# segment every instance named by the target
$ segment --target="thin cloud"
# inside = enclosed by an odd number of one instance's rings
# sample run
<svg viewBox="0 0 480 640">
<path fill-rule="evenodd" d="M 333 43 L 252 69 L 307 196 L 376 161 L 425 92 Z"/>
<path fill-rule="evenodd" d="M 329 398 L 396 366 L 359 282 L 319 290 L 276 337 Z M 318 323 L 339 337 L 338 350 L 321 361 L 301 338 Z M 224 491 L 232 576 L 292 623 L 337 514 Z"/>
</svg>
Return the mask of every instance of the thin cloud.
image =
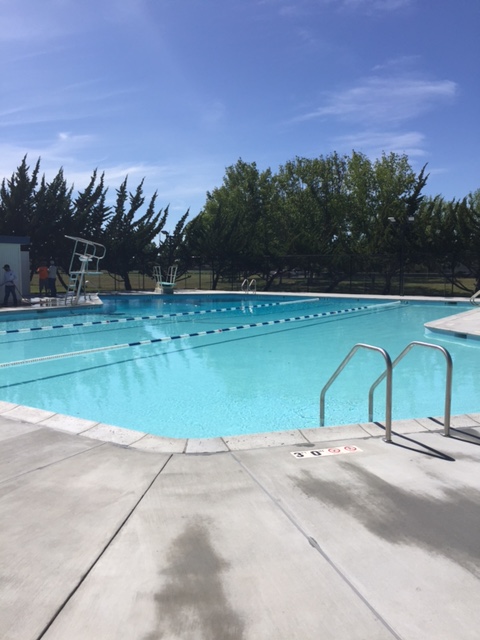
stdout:
<svg viewBox="0 0 480 640">
<path fill-rule="evenodd" d="M 133 86 L 117 88 L 110 90 L 102 85 L 101 79 L 58 86 L 49 91 L 32 89 L 26 101 L 9 106 L 4 104 L 4 108 L 0 112 L 0 127 L 18 126 L 52 122 L 69 121 L 74 119 L 106 116 L 122 110 L 127 95 L 135 96 L 138 92 L 138 88 Z M 15 101 L 12 96 L 11 101 Z"/>
<path fill-rule="evenodd" d="M 416 66 L 420 60 L 420 56 L 416 55 L 406 55 L 388 59 L 382 63 L 378 64 L 373 67 L 373 72 L 385 72 L 392 73 L 394 72 L 398 75 L 403 72 Z"/>
<path fill-rule="evenodd" d="M 225 104 L 221 101 L 217 100 L 200 108 L 200 115 L 199 117 L 202 123 L 208 128 L 214 128 L 225 121 L 226 115 L 227 110 Z"/>
<path fill-rule="evenodd" d="M 95 156 L 92 148 L 97 141 L 94 136 L 77 135 L 63 130 L 50 143 L 43 145 L 0 144 L 0 183 L 3 176 L 8 180 L 20 164 L 23 157 L 27 155 L 27 163 L 32 171 L 38 159 L 40 159 L 40 172 L 50 182 L 62 167 L 67 186 L 74 186 L 74 193 L 83 190 L 88 184 L 95 169 L 105 176 L 105 185 L 108 189 L 107 199 L 110 205 L 114 204 L 117 187 L 128 177 L 127 187 L 133 191 L 143 179 L 146 204 L 157 191 L 157 208 L 163 208 L 169 205 L 169 225 L 173 225 L 190 208 L 192 215 L 197 215 L 206 198 L 206 193 L 223 175 L 224 162 L 216 158 L 206 158 L 193 159 L 189 162 L 181 161 L 162 164 L 145 162 L 139 162 L 134 164 L 122 163 L 114 164 L 106 157 Z M 91 147 L 89 164 L 79 158 L 79 151 Z M 194 207 L 193 202 L 202 203 Z"/>
<path fill-rule="evenodd" d="M 377 131 L 368 130 L 355 134 L 336 137 L 333 141 L 335 148 L 345 153 L 349 153 L 352 149 L 359 150 L 371 157 L 378 157 L 385 151 L 390 151 L 401 154 L 405 154 L 411 157 L 421 158 L 427 155 L 425 148 L 426 144 L 426 139 L 425 135 L 417 131 L 400 132 Z"/>
<path fill-rule="evenodd" d="M 70 0 L 19 0 L 13 2 L 9 0 L 0 0 L 0 42 L 23 42 L 28 45 L 49 42 L 59 39 L 67 39 L 72 35 L 83 31 L 88 32 L 96 30 L 101 23 L 115 24 L 137 28 L 149 28 L 151 19 L 147 0 L 105 0 L 101 2 Z"/>
<path fill-rule="evenodd" d="M 375 11 L 376 12 L 390 12 L 399 10 L 411 5 L 414 0 L 342 0 L 342 5 L 348 8 L 360 9 L 369 12 Z"/>
<path fill-rule="evenodd" d="M 440 101 L 450 101 L 457 95 L 457 85 L 452 80 L 432 81 L 409 78 L 388 78 L 372 77 L 366 79 L 363 83 L 346 90 L 327 94 L 325 104 L 297 118 L 297 122 L 321 118 L 332 117 L 353 123 L 370 124 L 398 124 L 419 116 L 437 106 Z"/>
<path fill-rule="evenodd" d="M 24 42 L 29 44 L 34 43 L 50 41 L 60 37 L 65 37 L 72 33 L 78 31 L 79 27 L 88 25 L 88 20 L 83 5 L 73 0 L 64 0 L 60 3 L 56 0 L 43 0 L 39 2 L 35 0 L 16 0 L 16 2 L 4 1 L 0 3 L 0 22 L 2 26 L 0 33 L 0 42 Z"/>
<path fill-rule="evenodd" d="M 376 12 L 386 13 L 400 10 L 413 4 L 416 0 L 292 0 L 257 0 L 257 5 L 260 6 L 276 7 L 280 15 L 287 17 L 300 16 L 317 12 L 327 7 L 331 7 L 343 11 L 348 10 L 371 14 L 371 13 Z"/>
</svg>

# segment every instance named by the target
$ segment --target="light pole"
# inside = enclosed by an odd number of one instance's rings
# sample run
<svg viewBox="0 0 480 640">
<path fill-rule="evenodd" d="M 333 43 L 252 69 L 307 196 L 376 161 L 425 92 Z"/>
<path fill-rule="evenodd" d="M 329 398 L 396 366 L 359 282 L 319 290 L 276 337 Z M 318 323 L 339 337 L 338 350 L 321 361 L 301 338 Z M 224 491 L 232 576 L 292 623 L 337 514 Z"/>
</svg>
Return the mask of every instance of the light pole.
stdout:
<svg viewBox="0 0 480 640">
<path fill-rule="evenodd" d="M 391 223 L 397 225 L 400 229 L 400 260 L 399 283 L 399 295 L 404 296 L 405 263 L 405 241 L 406 233 L 408 225 L 414 221 L 414 216 L 407 216 L 404 220 L 400 222 L 394 217 L 389 217 L 388 220 Z"/>
<path fill-rule="evenodd" d="M 172 247 L 173 239 L 169 232 L 167 231 L 163 231 L 162 229 L 161 233 L 166 236 L 165 237 L 164 243 L 166 244 L 167 250 L 167 269 L 172 263 Z"/>
<path fill-rule="evenodd" d="M 201 276 L 202 272 L 201 267 L 201 257 L 197 256 L 192 256 L 192 259 L 193 261 L 198 260 L 198 289 L 202 290 L 201 289 Z M 193 265 L 194 267 L 194 262 Z"/>
</svg>

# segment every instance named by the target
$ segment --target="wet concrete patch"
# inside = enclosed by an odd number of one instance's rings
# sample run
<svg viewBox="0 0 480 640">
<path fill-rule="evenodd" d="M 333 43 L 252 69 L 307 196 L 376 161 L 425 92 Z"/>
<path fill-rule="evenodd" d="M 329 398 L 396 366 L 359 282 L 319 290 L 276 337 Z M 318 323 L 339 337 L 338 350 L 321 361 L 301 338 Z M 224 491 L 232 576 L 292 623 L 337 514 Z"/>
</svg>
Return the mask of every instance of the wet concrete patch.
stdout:
<svg viewBox="0 0 480 640">
<path fill-rule="evenodd" d="M 229 570 L 229 564 L 214 547 L 209 530 L 212 523 L 205 519 L 196 518 L 185 526 L 184 530 L 173 542 L 167 554 L 169 561 L 162 573 L 162 582 L 165 586 L 154 597 L 157 608 L 157 628 L 146 636 L 144 640 L 156 640 L 160 638 L 183 637 L 197 637 L 212 640 L 239 640 L 243 638 L 244 624 L 229 602 L 223 586 L 222 575 Z"/>
<path fill-rule="evenodd" d="M 480 491 L 470 487 L 455 488 L 445 487 L 441 497 L 419 491 L 415 492 L 390 483 L 365 468 L 350 464 L 342 466 L 350 477 L 350 483 L 342 479 L 341 488 L 338 481 L 315 477 L 311 471 L 303 470 L 298 477 L 289 477 L 305 496 L 345 511 L 375 535 L 393 544 L 421 547 L 434 555 L 441 555 L 461 565 L 480 578 L 479 532 L 480 528 Z"/>
</svg>

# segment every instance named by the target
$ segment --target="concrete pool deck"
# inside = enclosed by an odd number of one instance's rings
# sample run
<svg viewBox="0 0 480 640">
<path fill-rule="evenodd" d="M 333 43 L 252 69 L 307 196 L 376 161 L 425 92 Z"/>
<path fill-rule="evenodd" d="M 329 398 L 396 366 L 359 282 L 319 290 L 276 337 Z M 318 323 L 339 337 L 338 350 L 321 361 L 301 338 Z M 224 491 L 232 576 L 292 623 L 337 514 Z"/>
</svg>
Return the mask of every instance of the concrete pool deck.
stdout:
<svg viewBox="0 0 480 640">
<path fill-rule="evenodd" d="M 213 454 L 180 454 L 145 450 L 69 433 L 72 424 L 58 417 L 56 428 L 46 427 L 31 409 L 30 422 L 0 413 L 0 515 L 2 524 L 0 536 L 0 634 L 3 640 L 167 639 L 230 640 L 355 639 L 478 639 L 480 586 L 480 414 L 453 417 L 451 437 L 443 437 L 441 418 L 393 423 L 393 444 L 384 443 L 380 426 L 371 424 L 363 433 L 343 427 L 318 429 L 315 446 L 302 440 L 277 447 L 266 441 Z M 330 455 L 308 455 L 313 450 Z"/>
<path fill-rule="evenodd" d="M 393 422 L 393 443 L 384 443 L 382 425 L 373 423 L 208 440 L 172 440 L 12 404 L 0 402 L 0 637 L 4 640 L 317 640 L 437 640 L 478 639 L 480 624 L 480 413 L 452 417 L 450 437 L 443 437 L 443 417 Z M 474 313 L 434 329 L 459 336 L 480 336 Z"/>
</svg>

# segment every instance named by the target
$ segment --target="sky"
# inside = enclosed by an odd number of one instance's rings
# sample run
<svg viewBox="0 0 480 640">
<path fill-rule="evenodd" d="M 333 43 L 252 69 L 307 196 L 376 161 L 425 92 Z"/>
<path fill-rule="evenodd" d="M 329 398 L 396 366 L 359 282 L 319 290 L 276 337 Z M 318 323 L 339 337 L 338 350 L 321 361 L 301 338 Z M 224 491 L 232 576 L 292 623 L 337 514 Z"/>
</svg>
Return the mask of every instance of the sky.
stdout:
<svg viewBox="0 0 480 640">
<path fill-rule="evenodd" d="M 62 167 L 68 185 L 79 191 L 87 185 L 94 169 L 104 174 L 110 200 L 126 176 L 132 192 L 143 178 L 147 200 L 156 191 L 158 208 L 169 206 L 168 230 L 190 208 L 190 220 L 201 211 L 208 191 L 221 186 L 226 168 L 241 159 L 273 171 L 296 157 L 314 158 L 335 152 L 348 155 L 355 149 L 373 160 L 391 152 L 406 154 L 416 173 L 426 164 L 429 177 L 424 193 L 457 200 L 480 188 L 480 73 L 480 1 L 471 0 L 0 0 L 0 179 L 10 178 L 26 154 L 31 168 L 40 157 L 41 172 L 49 181 Z"/>
</svg>

